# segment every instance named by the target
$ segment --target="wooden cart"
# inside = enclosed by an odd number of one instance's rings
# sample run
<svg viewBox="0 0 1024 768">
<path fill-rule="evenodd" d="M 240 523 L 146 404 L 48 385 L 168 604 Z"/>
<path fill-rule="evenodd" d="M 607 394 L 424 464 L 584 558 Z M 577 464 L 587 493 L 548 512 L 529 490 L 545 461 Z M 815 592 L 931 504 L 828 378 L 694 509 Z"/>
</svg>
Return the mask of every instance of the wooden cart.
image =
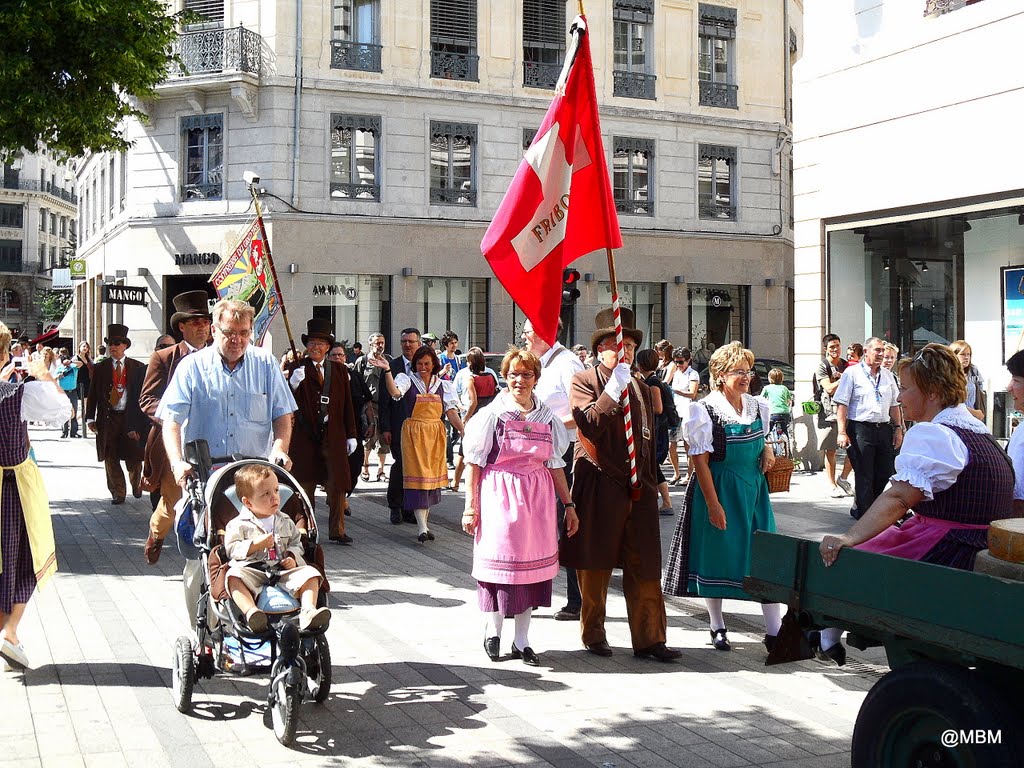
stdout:
<svg viewBox="0 0 1024 768">
<path fill-rule="evenodd" d="M 981 574 L 845 548 L 830 569 L 825 567 L 818 552 L 818 543 L 776 534 L 755 534 L 751 570 L 744 589 L 760 600 L 786 603 L 804 631 L 836 626 L 848 630 L 847 643 L 858 649 L 884 645 L 891 670 L 868 692 L 857 717 L 852 743 L 853 768 L 880 768 L 886 766 L 1024 766 L 1024 583 Z"/>
</svg>

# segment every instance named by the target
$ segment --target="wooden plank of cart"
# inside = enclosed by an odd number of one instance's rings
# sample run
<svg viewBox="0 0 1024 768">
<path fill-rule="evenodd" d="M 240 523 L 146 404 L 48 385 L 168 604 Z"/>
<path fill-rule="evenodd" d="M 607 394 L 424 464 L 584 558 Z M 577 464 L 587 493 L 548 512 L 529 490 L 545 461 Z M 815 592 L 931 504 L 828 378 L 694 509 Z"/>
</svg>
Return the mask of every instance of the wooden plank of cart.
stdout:
<svg viewBox="0 0 1024 768">
<path fill-rule="evenodd" d="M 856 722 L 851 748 L 853 768 L 894 766 L 1024 766 L 1024 582 L 845 548 L 832 566 L 826 569 L 818 553 L 818 543 L 777 534 L 755 533 L 750 574 L 744 581 L 745 590 L 757 599 L 788 604 L 803 631 L 839 626 L 848 631 L 847 644 L 858 649 L 884 646 L 891 670 L 867 693 Z"/>
</svg>

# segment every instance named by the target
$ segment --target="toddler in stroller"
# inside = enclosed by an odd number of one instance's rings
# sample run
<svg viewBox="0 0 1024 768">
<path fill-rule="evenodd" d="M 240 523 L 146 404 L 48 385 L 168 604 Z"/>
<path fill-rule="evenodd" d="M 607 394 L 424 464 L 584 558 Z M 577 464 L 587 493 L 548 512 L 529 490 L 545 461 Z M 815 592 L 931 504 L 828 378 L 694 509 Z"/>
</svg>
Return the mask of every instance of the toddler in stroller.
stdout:
<svg viewBox="0 0 1024 768">
<path fill-rule="evenodd" d="M 224 545 L 231 562 L 226 577 L 227 589 L 236 605 L 244 614 L 250 629 L 257 634 L 267 630 L 267 615 L 256 604 L 254 599 L 269 582 L 274 581 L 290 594 L 300 600 L 299 629 L 305 632 L 328 626 L 331 611 L 326 607 L 317 607 L 321 577 L 318 571 L 303 560 L 301 536 L 293 521 L 280 510 L 281 500 L 277 475 L 271 467 L 259 464 L 250 464 L 239 468 L 234 477 L 234 494 L 245 508 L 227 524 Z"/>
</svg>

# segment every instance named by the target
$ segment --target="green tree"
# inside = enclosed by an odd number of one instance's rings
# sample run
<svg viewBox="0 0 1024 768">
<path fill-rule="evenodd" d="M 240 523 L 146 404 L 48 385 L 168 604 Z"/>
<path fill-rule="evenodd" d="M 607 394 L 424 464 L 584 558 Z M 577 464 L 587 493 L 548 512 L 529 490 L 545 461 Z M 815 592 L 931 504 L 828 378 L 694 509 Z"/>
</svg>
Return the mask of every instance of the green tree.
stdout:
<svg viewBox="0 0 1024 768">
<path fill-rule="evenodd" d="M 39 141 L 55 154 L 74 157 L 87 151 L 124 150 L 128 145 L 123 133 L 123 118 L 145 116 L 131 104 L 130 97 L 148 98 L 165 78 L 181 15 L 168 17 L 164 0 L 0 0 L 0 105 L 0 154 L 7 156 L 24 147 L 34 152 Z"/>
<path fill-rule="evenodd" d="M 38 288 L 36 292 L 35 300 L 40 309 L 40 313 L 45 323 L 58 322 L 63 318 L 72 305 L 73 295 L 71 291 L 61 291 L 45 288 Z"/>
</svg>

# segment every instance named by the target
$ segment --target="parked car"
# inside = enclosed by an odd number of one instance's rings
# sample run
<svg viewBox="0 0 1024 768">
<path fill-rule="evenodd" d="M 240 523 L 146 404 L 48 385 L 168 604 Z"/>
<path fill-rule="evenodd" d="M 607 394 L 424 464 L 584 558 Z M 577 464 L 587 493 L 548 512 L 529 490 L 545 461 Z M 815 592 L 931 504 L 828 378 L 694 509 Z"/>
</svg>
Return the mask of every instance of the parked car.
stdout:
<svg viewBox="0 0 1024 768">
<path fill-rule="evenodd" d="M 485 367 L 493 370 L 498 376 L 499 390 L 504 389 L 506 385 L 506 381 L 501 375 L 501 365 L 504 357 L 504 353 L 496 353 L 484 352 L 485 363 Z M 466 354 L 458 354 L 458 358 L 462 364 L 466 365 Z"/>
<path fill-rule="evenodd" d="M 795 372 L 792 365 L 780 360 L 765 358 L 756 358 L 753 368 L 755 375 L 751 382 L 749 393 L 755 396 L 759 395 L 764 385 L 768 384 L 768 372 L 775 367 L 783 372 L 783 384 L 791 390 L 795 390 Z M 705 368 L 700 374 L 700 380 L 699 391 L 703 393 L 709 392 L 710 368 Z"/>
</svg>

